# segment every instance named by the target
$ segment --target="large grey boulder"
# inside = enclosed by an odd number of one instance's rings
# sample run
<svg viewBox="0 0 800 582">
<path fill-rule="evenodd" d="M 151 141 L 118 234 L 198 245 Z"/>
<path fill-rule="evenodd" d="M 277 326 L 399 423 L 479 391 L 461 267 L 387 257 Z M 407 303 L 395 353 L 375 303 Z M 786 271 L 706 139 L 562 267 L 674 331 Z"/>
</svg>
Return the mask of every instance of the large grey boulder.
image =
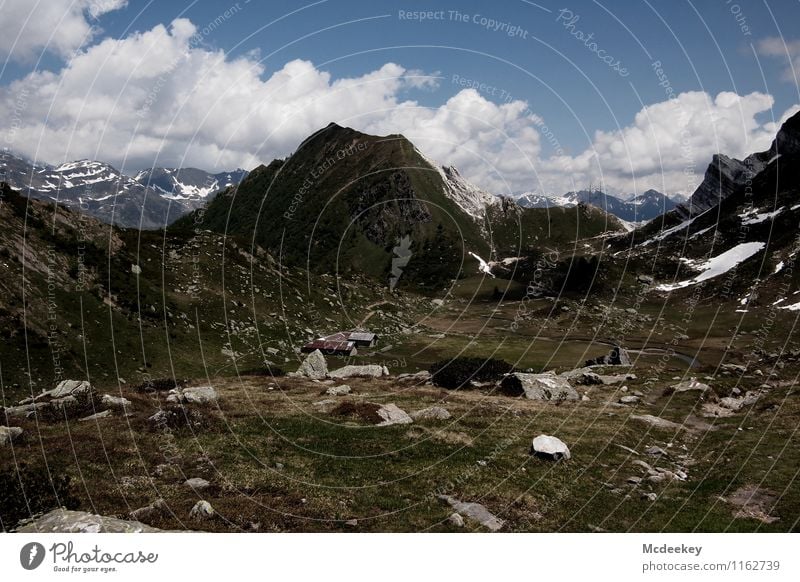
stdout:
<svg viewBox="0 0 800 582">
<path fill-rule="evenodd" d="M 210 485 L 209 481 L 205 479 L 199 477 L 196 477 L 188 479 L 184 482 L 184 486 L 196 491 L 207 489 Z"/>
<path fill-rule="evenodd" d="M 531 450 L 531 454 L 543 458 L 550 460 L 567 460 L 571 458 L 571 454 L 566 444 L 556 437 L 542 434 L 533 439 Z"/>
<path fill-rule="evenodd" d="M 137 521 L 130 521 L 93 514 L 87 512 L 56 509 L 18 528 L 17 533 L 153 533 L 163 531 L 146 525 Z"/>
<path fill-rule="evenodd" d="M 549 372 L 544 374 L 511 373 L 502 380 L 500 387 L 503 393 L 513 396 L 524 395 L 527 399 L 538 400 L 579 400 L 580 396 L 567 380 Z"/>
<path fill-rule="evenodd" d="M 503 527 L 505 522 L 493 514 L 484 506 L 478 503 L 470 502 L 463 502 L 451 496 L 445 495 L 437 495 L 439 499 L 447 503 L 459 514 L 485 527 L 491 531 L 498 531 Z"/>
<path fill-rule="evenodd" d="M 304 360 L 301 364 L 296 373 L 296 375 L 307 377 L 311 379 L 316 379 L 320 380 L 325 378 L 328 372 L 327 364 L 325 358 L 320 350 L 313 350 Z"/>
<path fill-rule="evenodd" d="M 215 389 L 210 386 L 201 386 L 197 387 L 178 388 L 170 390 L 166 400 L 167 402 L 172 403 L 205 404 L 214 402 L 218 399 L 218 395 Z"/>
<path fill-rule="evenodd" d="M 368 377 L 377 378 L 384 375 L 388 375 L 388 371 L 383 366 L 377 365 L 348 365 L 328 373 L 328 378 L 338 379 L 342 379 L 354 377 Z"/>
<path fill-rule="evenodd" d="M 18 427 L 14 427 L 0 426 L 0 446 L 10 445 L 23 434 L 23 429 Z"/>
<path fill-rule="evenodd" d="M 413 419 L 404 411 L 392 403 L 389 403 L 381 406 L 376 412 L 383 420 L 376 426 L 386 426 L 400 424 L 409 424 L 413 423 Z"/>
</svg>

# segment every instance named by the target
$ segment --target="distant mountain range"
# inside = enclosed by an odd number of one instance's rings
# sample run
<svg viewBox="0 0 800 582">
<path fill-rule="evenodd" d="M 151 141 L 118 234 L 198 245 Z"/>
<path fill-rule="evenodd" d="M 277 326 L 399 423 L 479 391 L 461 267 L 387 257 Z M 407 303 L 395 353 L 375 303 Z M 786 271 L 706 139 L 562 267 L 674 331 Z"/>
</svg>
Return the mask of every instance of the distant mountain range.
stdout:
<svg viewBox="0 0 800 582">
<path fill-rule="evenodd" d="M 625 200 L 596 190 L 592 191 L 583 190 L 575 192 L 569 192 L 562 196 L 553 196 L 531 193 L 522 194 L 517 199 L 517 203 L 524 207 L 535 208 L 573 207 L 581 203 L 593 205 L 627 222 L 636 223 L 651 220 L 678 206 L 679 202 L 655 190 L 651 189 Z"/>
<path fill-rule="evenodd" d="M 58 202 L 107 223 L 123 227 L 150 229 L 163 228 L 181 216 L 203 205 L 211 194 L 225 187 L 237 184 L 247 173 L 242 169 L 214 174 L 194 168 L 155 168 L 140 172 L 134 178 L 122 173 L 109 164 L 101 161 L 81 160 L 55 166 L 33 163 L 20 156 L 4 153 L 0 158 L 0 181 L 5 181 L 12 187 L 36 199 Z"/>
</svg>

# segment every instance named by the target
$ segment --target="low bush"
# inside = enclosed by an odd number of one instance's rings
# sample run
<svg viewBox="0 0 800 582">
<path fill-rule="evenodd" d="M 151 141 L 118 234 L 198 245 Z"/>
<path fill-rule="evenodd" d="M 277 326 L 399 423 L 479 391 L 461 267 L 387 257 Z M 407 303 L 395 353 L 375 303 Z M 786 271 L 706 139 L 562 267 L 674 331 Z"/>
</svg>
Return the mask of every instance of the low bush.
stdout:
<svg viewBox="0 0 800 582">
<path fill-rule="evenodd" d="M 496 359 L 487 359 L 468 357 L 459 357 L 448 360 L 443 360 L 430 366 L 431 380 L 435 386 L 451 389 L 467 388 L 470 382 L 481 382 L 498 380 L 513 370 L 513 366 L 504 360 Z"/>
<path fill-rule="evenodd" d="M 76 509 L 79 503 L 71 489 L 70 477 L 51 467 L 49 472 L 46 467 L 31 467 L 25 464 L 22 464 L 0 472 L 0 531 L 7 532 L 15 528 L 19 521 L 60 507 Z"/>
</svg>

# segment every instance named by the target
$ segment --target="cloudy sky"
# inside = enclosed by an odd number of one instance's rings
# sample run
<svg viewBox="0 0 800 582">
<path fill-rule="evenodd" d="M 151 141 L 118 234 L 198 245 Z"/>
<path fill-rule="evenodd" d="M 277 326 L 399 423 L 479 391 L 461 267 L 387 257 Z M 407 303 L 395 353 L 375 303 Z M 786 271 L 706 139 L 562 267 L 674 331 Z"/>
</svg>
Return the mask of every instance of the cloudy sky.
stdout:
<svg viewBox="0 0 800 582">
<path fill-rule="evenodd" d="M 129 173 L 150 166 L 193 166 L 215 171 L 255 165 L 290 154 L 305 137 L 332 121 L 374 134 L 403 133 L 430 157 L 458 167 L 469 179 L 498 194 L 526 191 L 559 193 L 592 185 L 613 193 L 632 193 L 654 188 L 669 193 L 690 194 L 716 151 L 739 157 L 767 148 L 782 120 L 800 109 L 800 37 L 793 23 L 800 22 L 800 3 L 787 1 L 691 3 L 679 0 L 531 2 L 524 0 L 502 2 L 347 2 L 339 0 L 249 2 L 157 2 L 141 0 L 0 0 L 3 33 L 0 37 L 0 146 L 40 162 L 57 163 L 86 157 L 107 161 Z"/>
</svg>

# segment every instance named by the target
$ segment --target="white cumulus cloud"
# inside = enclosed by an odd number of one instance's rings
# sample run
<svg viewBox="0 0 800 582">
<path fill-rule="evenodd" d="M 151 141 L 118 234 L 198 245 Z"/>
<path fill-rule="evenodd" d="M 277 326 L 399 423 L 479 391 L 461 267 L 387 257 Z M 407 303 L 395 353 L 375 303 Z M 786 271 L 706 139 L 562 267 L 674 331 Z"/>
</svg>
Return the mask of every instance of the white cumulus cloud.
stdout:
<svg viewBox="0 0 800 582">
<path fill-rule="evenodd" d="M 130 173 L 148 166 L 194 166 L 212 170 L 248 168 L 289 154 L 308 136 L 332 121 L 374 134 L 404 133 L 428 156 L 459 168 L 462 174 L 488 190 L 502 194 L 520 191 L 559 193 L 593 184 L 616 194 L 657 188 L 667 193 L 690 193 L 700 180 L 714 152 L 740 157 L 768 147 L 781 121 L 771 119 L 773 98 L 766 94 L 684 92 L 672 100 L 643 107 L 628 126 L 596 133 L 579 154 L 546 154 L 539 128 L 543 120 L 522 100 L 497 105 L 472 89 L 462 89 L 437 107 L 424 107 L 411 96 L 436 84 L 435 76 L 391 62 L 357 77 L 335 78 L 306 60 L 295 59 L 272 69 L 252 54 L 232 58 L 199 42 L 197 26 L 185 18 L 119 39 L 106 38 L 76 52 L 60 71 L 35 71 L 0 90 L 0 129 L 4 129 L 8 148 L 39 161 L 54 162 L 84 158 L 102 159 Z M 87 2 L 80 13 L 91 11 Z"/>
<path fill-rule="evenodd" d="M 2 16 L 3 31 L 0 35 L 0 56 L 19 61 L 30 61 L 46 50 L 65 58 L 92 39 L 97 31 L 96 27 L 90 20 L 123 7 L 127 4 L 127 0 L 4 0 L 0 5 Z"/>
</svg>

